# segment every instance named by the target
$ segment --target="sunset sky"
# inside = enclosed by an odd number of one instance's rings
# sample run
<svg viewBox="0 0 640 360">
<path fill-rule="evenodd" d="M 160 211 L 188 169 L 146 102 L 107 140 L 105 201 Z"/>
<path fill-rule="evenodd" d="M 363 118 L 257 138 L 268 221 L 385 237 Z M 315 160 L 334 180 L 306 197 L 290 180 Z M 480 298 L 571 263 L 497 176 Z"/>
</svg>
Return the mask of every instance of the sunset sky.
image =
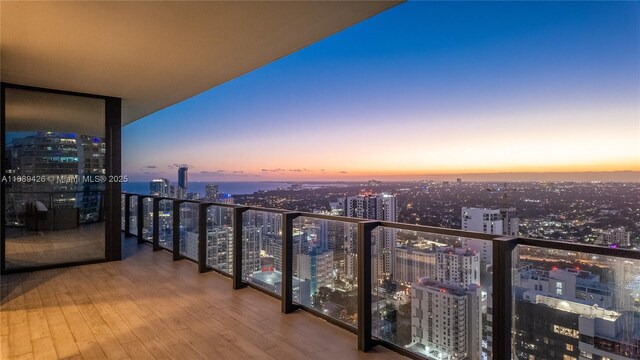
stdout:
<svg viewBox="0 0 640 360">
<path fill-rule="evenodd" d="M 139 120 L 123 128 L 123 173 L 138 181 L 162 176 L 175 181 L 177 171 L 174 164 L 190 164 L 190 179 L 220 181 L 418 179 L 427 174 L 472 173 L 640 170 L 640 3 L 570 2 L 507 3 L 411 2 L 396 7 L 286 57 L 193 98 Z"/>
</svg>

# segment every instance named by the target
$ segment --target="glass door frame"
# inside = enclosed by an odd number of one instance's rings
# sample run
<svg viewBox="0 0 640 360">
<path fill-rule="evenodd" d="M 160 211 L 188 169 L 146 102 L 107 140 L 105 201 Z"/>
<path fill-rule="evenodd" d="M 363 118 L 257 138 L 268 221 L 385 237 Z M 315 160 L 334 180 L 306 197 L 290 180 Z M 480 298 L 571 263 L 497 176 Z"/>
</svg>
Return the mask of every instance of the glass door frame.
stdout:
<svg viewBox="0 0 640 360">
<path fill-rule="evenodd" d="M 0 86 L 0 175 L 5 175 L 5 154 L 6 130 L 5 126 L 6 118 L 5 107 L 6 93 L 7 89 L 25 90 L 45 93 L 74 96 L 104 100 L 105 112 L 105 142 L 106 146 L 105 163 L 106 178 L 119 178 L 121 174 L 121 115 L 122 103 L 121 98 L 53 89 L 13 84 L 2 82 Z M 121 259 L 121 235 L 120 224 L 121 210 L 120 205 L 121 183 L 106 181 L 104 196 L 105 239 L 104 259 L 90 260 L 38 266 L 13 269 L 6 269 L 5 252 L 5 230 L 6 218 L 5 203 L 6 199 L 5 182 L 0 181 L 0 274 L 4 274 L 73 266 L 110 261 L 116 261 Z"/>
</svg>

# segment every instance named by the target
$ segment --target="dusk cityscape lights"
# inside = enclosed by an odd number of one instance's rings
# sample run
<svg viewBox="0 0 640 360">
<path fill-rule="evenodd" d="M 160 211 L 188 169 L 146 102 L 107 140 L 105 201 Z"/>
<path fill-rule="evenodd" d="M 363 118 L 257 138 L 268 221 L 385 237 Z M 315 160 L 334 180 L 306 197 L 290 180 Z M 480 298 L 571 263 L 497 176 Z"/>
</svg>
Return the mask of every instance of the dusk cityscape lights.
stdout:
<svg viewBox="0 0 640 360">
<path fill-rule="evenodd" d="M 0 2 L 0 191 L 0 359 L 352 360 L 363 359 L 472 360 L 640 360 L 640 2 L 404 1 L 64 1 L 40 2 L 4 0 Z"/>
</svg>

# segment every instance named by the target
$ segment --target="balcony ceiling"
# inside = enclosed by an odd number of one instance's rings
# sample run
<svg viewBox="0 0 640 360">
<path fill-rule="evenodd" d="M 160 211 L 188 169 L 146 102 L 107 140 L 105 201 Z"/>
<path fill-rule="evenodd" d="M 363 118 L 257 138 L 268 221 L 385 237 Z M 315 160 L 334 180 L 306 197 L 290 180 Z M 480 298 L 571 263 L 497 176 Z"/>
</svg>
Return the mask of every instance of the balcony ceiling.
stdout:
<svg viewBox="0 0 640 360">
<path fill-rule="evenodd" d="M 4 82 L 123 98 L 123 125 L 198 94 L 296 51 L 395 5 L 401 1 L 360 1 L 338 2 L 324 1 L 282 2 L 37 2 L 2 1 L 0 11 L 1 78 Z"/>
</svg>

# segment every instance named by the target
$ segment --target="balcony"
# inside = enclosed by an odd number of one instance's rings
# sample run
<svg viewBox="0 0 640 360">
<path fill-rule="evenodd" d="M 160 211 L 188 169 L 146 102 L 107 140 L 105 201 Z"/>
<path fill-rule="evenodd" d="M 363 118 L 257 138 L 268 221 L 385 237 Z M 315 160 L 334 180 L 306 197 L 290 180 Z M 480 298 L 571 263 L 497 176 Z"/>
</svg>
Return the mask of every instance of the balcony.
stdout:
<svg viewBox="0 0 640 360">
<path fill-rule="evenodd" d="M 124 238 L 123 245 L 124 260 L 120 261 L 27 273 L 4 275 L 2 279 L 1 334 L 0 359 L 24 358 L 57 359 L 81 357 L 85 359 L 211 359 L 324 359 L 329 358 L 352 359 L 391 359 L 400 357 L 388 349 L 380 348 L 366 354 L 356 351 L 356 336 L 304 312 L 282 315 L 278 300 L 251 289 L 233 292 L 231 279 L 213 273 L 200 275 L 191 261 L 174 262 L 167 251 L 154 252 L 148 244 L 138 244 L 134 238 Z"/>
<path fill-rule="evenodd" d="M 412 358 L 429 359 L 450 354 L 445 348 L 431 349 L 419 345 L 417 328 L 450 324 L 436 313 L 447 314 L 448 303 L 457 309 L 445 316 L 463 322 L 456 340 L 461 343 L 450 347 L 472 349 L 458 358 L 474 359 L 479 355 L 495 359 L 509 358 L 519 342 L 538 330 L 553 337 L 553 329 L 536 329 L 533 322 L 522 322 L 526 305 L 521 293 L 528 262 L 542 256 L 553 272 L 560 263 L 606 268 L 610 278 L 607 283 L 619 292 L 618 301 L 606 304 L 600 309 L 565 301 L 566 297 L 549 298 L 540 294 L 537 303 L 551 315 L 558 311 L 575 314 L 576 318 L 617 321 L 635 312 L 638 305 L 637 279 L 640 275 L 640 254 L 632 251 L 553 241 L 506 237 L 440 228 L 247 206 L 157 197 L 139 194 L 123 194 L 122 230 L 142 244 L 147 243 L 152 247 L 141 247 L 140 252 L 170 252 L 175 264 L 194 263 L 193 272 L 214 272 L 228 278 L 224 286 L 228 289 L 254 288 L 265 295 L 251 293 L 254 301 L 279 307 L 284 317 L 305 315 L 303 322 L 319 317 L 345 336 L 342 340 L 363 351 L 381 351 L 386 348 Z M 482 269 L 476 281 L 478 288 L 458 287 L 429 280 L 415 279 L 413 285 L 406 286 L 420 270 L 417 262 L 390 278 L 385 273 L 380 256 L 391 252 L 378 246 L 382 238 L 392 232 L 398 245 L 391 251 L 400 260 L 407 250 L 423 248 L 423 254 L 451 254 L 462 245 L 468 248 L 492 246 L 493 272 Z M 630 339 L 636 326 L 632 315 L 610 340 L 615 351 L 600 343 L 591 353 L 614 351 L 623 358 L 633 358 L 639 353 L 637 343 Z M 310 240 L 316 246 L 324 235 L 330 243 L 321 255 L 329 259 L 331 276 L 320 276 L 320 255 L 308 249 Z M 440 296 L 429 310 L 432 314 L 427 325 L 427 316 L 412 316 L 414 312 L 428 296 Z M 562 325 L 561 332 L 577 342 L 588 340 L 575 338 L 572 331 Z M 430 276 L 436 279 L 438 266 L 433 262 Z M 338 292 L 344 295 L 332 301 L 327 298 Z M 424 249 L 424 244 L 438 245 L 440 249 Z M 315 260 L 313 269 L 308 260 L 310 256 Z M 341 241 L 346 245 L 341 248 L 334 246 Z M 232 294 L 245 294 L 247 290 L 240 290 Z M 410 312 L 401 305 L 410 304 Z"/>
<path fill-rule="evenodd" d="M 1 222 L 0 259 L 1 283 L 0 358 L 30 358 L 327 359 L 374 358 L 453 359 L 640 359 L 640 252 L 556 241 L 501 236 L 410 224 L 122 192 L 122 127 L 257 69 L 397 5 L 402 1 L 270 2 L 2 2 L 2 69 L 0 125 Z M 78 202 L 76 193 L 99 192 Z M 75 195 L 56 197 L 63 189 Z M 39 214 L 24 209 L 45 207 Z M 98 211 L 83 215 L 80 210 L 90 208 Z M 60 176 L 75 181 L 60 184 Z"/>
</svg>

